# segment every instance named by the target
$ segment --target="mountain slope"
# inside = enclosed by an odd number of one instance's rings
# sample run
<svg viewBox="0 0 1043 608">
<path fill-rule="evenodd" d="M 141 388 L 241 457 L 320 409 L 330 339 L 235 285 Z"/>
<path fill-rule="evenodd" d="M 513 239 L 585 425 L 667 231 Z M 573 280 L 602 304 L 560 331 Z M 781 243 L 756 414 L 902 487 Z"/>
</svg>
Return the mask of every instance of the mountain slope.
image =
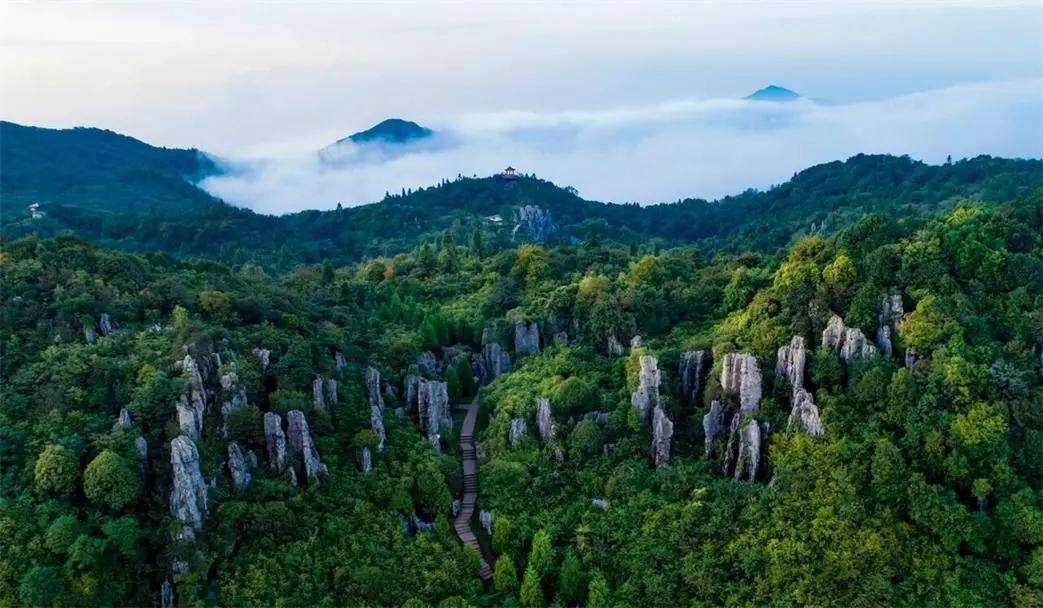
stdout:
<svg viewBox="0 0 1043 608">
<path fill-rule="evenodd" d="M 756 91 L 744 99 L 756 101 L 785 102 L 795 101 L 802 98 L 799 94 L 789 89 L 775 85 L 770 85 Z"/>
<path fill-rule="evenodd" d="M 355 133 L 346 138 L 337 141 L 336 143 L 341 143 L 345 141 L 350 141 L 354 143 L 367 143 L 371 142 L 388 143 L 405 143 L 413 140 L 426 138 L 434 134 L 431 130 L 411 121 L 395 118 L 382 121 L 370 129 Z"/>
<path fill-rule="evenodd" d="M 0 120 L 0 166 L 2 170 L 0 194 L 7 205 L 24 205 L 32 202 L 73 204 L 98 211 L 120 212 L 149 210 L 176 211 L 197 210 L 215 204 L 215 199 L 187 181 L 218 172 L 213 162 L 197 150 L 170 149 L 151 146 L 136 139 L 110 131 L 92 128 L 52 129 L 24 126 Z"/>
<path fill-rule="evenodd" d="M 69 231 L 102 245 L 133 251 L 160 251 L 179 256 L 199 256 L 239 263 L 253 261 L 278 271 L 327 259 L 340 263 L 410 251 L 419 244 L 438 240 L 447 229 L 458 242 L 466 242 L 477 229 L 490 251 L 533 239 L 574 244 L 594 234 L 609 242 L 666 246 L 694 243 L 706 251 L 775 250 L 788 244 L 795 234 L 833 232 L 870 212 L 910 219 L 949 208 L 966 199 L 1000 202 L 1013 200 L 1043 186 L 1043 164 L 1039 161 L 983 157 L 933 166 L 904 156 L 862 155 L 805 169 L 787 182 L 763 192 L 752 190 L 716 201 L 693 199 L 644 207 L 633 204 L 607 204 L 581 199 L 574 191 L 528 175 L 509 181 L 498 177 L 462 178 L 386 198 L 378 203 L 328 211 L 304 211 L 283 216 L 267 216 L 220 203 L 181 178 L 214 167 L 196 151 L 158 149 L 110 132 L 87 129 L 59 131 L 26 128 L 4 123 L 4 206 L 39 201 L 45 217 L 31 220 L 26 213 L 5 213 L 2 222 L 4 238 L 33 234 L 44 237 Z M 50 197 L 37 196 L 44 189 Z"/>
</svg>

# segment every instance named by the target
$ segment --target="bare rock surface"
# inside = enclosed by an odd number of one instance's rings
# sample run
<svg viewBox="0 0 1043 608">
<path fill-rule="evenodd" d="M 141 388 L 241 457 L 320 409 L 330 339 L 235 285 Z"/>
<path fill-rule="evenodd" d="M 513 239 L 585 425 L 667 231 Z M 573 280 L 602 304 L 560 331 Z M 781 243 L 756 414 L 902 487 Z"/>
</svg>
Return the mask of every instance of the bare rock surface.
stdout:
<svg viewBox="0 0 1043 608">
<path fill-rule="evenodd" d="M 707 376 L 713 364 L 712 352 L 704 350 L 687 351 L 682 354 L 679 365 L 679 376 L 681 384 L 681 393 L 682 401 L 686 404 L 698 404 L 701 398 Z"/>
<path fill-rule="evenodd" d="M 636 407 L 639 418 L 643 424 L 648 424 L 653 410 L 660 405 L 660 374 L 657 359 L 649 355 L 642 355 L 639 360 L 640 369 L 638 378 L 639 384 L 631 398 L 631 404 Z"/>
<path fill-rule="evenodd" d="M 327 474 L 327 467 L 321 460 L 315 446 L 304 414 L 299 410 L 293 410 L 287 413 L 287 440 L 289 448 L 288 453 L 294 465 L 298 480 L 307 479 L 308 483 L 318 485 L 320 479 Z"/>
<path fill-rule="evenodd" d="M 753 355 L 744 353 L 729 353 L 724 356 L 720 383 L 725 396 L 737 396 L 739 404 L 739 416 L 758 412 L 762 395 L 762 379 L 758 361 Z"/>
<path fill-rule="evenodd" d="M 264 429 L 266 444 L 266 449 L 270 468 L 275 471 L 280 473 L 286 470 L 287 460 L 287 450 L 286 437 L 282 425 L 282 419 L 280 415 L 272 412 L 266 412 L 264 415 Z"/>
<path fill-rule="evenodd" d="M 819 408 L 814 402 L 811 394 L 802 388 L 794 392 L 792 409 L 788 421 L 787 428 L 788 432 L 800 432 L 812 436 L 820 436 L 824 434 L 824 429 L 821 422 Z"/>
<path fill-rule="evenodd" d="M 654 409 L 652 425 L 653 436 L 652 443 L 652 453 L 653 461 L 656 467 L 662 466 L 668 463 L 670 459 L 671 449 L 671 444 L 673 433 L 673 423 L 670 421 L 662 407 L 656 406 Z"/>
<path fill-rule="evenodd" d="M 803 388 L 807 354 L 804 337 L 800 336 L 793 336 L 789 345 L 778 348 L 776 368 L 776 380 L 787 382 L 794 392 Z"/>
<path fill-rule="evenodd" d="M 554 427 L 550 405 L 548 398 L 540 396 L 537 400 L 537 425 L 540 438 L 545 442 L 550 441 L 554 436 Z"/>
<path fill-rule="evenodd" d="M 515 352 L 522 354 L 536 354 L 540 352 L 540 336 L 538 323 L 534 322 L 527 324 L 519 320 L 515 325 Z"/>
<path fill-rule="evenodd" d="M 252 480 L 252 464 L 250 460 L 237 442 L 233 441 L 228 444 L 227 455 L 227 465 L 236 489 L 243 489 L 248 487 Z"/>
<path fill-rule="evenodd" d="M 171 465 L 172 487 L 170 498 L 170 510 L 173 517 L 182 524 L 176 538 L 180 540 L 193 540 L 201 528 L 207 513 L 207 488 L 206 483 L 200 471 L 198 451 L 194 443 L 189 437 L 181 435 L 171 441 Z"/>
<path fill-rule="evenodd" d="M 511 445 L 514 446 L 518 444 L 524 436 L 528 434 L 528 427 L 526 421 L 521 418 L 515 418 L 511 420 L 509 434 L 509 440 Z"/>
<path fill-rule="evenodd" d="M 717 454 L 717 443 L 724 435 L 727 429 L 725 422 L 725 411 L 722 402 L 718 400 L 714 400 L 711 404 L 710 409 L 703 418 L 703 426 L 705 438 L 705 456 L 714 458 Z"/>
</svg>

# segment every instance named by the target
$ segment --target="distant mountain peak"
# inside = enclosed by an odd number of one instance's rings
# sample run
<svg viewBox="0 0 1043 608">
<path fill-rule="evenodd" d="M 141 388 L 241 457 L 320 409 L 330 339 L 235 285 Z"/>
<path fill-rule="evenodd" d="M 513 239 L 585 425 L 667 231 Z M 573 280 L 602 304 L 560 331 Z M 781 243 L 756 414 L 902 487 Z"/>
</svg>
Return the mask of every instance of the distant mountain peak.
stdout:
<svg viewBox="0 0 1043 608">
<path fill-rule="evenodd" d="M 756 91 L 745 98 L 746 100 L 780 102 L 788 102 L 797 100 L 801 98 L 799 94 L 787 88 L 775 85 L 770 85 Z"/>
<path fill-rule="evenodd" d="M 355 133 L 337 142 L 350 141 L 354 143 L 368 143 L 372 142 L 383 143 L 404 143 L 415 140 L 426 138 L 432 135 L 433 131 L 412 121 L 396 118 L 389 118 L 366 130 Z"/>
</svg>

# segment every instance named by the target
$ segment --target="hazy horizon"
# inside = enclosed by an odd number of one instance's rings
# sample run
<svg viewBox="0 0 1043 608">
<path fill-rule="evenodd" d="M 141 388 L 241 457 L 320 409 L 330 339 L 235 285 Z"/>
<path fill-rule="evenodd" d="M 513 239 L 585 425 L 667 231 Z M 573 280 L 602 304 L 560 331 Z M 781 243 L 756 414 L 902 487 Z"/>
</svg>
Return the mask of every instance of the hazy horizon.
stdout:
<svg viewBox="0 0 1043 608">
<path fill-rule="evenodd" d="M 234 172 L 203 183 L 209 191 L 235 204 L 270 213 L 379 201 L 384 192 L 430 185 L 459 174 L 489 175 L 508 164 L 578 190 L 584 197 L 611 202 L 664 202 L 686 197 L 712 198 L 779 183 L 806 166 L 865 153 L 905 154 L 930 162 L 982 154 L 1043 157 L 1043 108 L 1040 29 L 1043 13 L 1036 3 L 923 2 L 862 5 L 848 2 L 678 3 L 629 5 L 414 2 L 393 4 L 267 4 L 263 13 L 245 5 L 4 5 L 0 10 L 3 80 L 0 88 L 0 117 L 20 123 L 51 127 L 92 126 L 109 129 L 161 146 L 199 148 L 225 161 Z M 389 117 L 403 117 L 437 130 L 436 143 L 393 156 L 348 150 L 346 161 L 335 168 L 318 163 L 314 151 Z M 753 104 L 740 98 L 770 83 L 793 89 L 810 100 L 791 104 Z"/>
</svg>

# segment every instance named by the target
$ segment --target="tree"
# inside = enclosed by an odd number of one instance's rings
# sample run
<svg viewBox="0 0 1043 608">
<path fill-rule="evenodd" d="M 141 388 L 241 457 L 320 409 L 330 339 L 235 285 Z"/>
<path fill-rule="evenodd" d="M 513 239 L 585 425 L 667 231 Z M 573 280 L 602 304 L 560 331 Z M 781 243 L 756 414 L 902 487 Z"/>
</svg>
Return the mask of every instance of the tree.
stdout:
<svg viewBox="0 0 1043 608">
<path fill-rule="evenodd" d="M 565 380 L 556 386 L 550 400 L 555 413 L 564 416 L 569 416 L 584 412 L 598 410 L 600 406 L 600 393 L 588 382 L 579 377 L 573 376 Z"/>
<path fill-rule="evenodd" d="M 327 285 L 332 283 L 334 278 L 334 272 L 335 274 L 333 263 L 329 259 L 325 259 L 322 264 L 322 282 Z"/>
<path fill-rule="evenodd" d="M 569 437 L 569 441 L 570 453 L 573 457 L 582 459 L 594 456 L 601 452 L 604 439 L 602 430 L 595 420 L 583 420 L 577 423 Z"/>
<path fill-rule="evenodd" d="M 519 596 L 519 602 L 522 608 L 543 608 L 544 604 L 544 598 L 539 574 L 530 566 L 526 568 Z"/>
<path fill-rule="evenodd" d="M 56 598 L 64 592 L 64 580 L 54 568 L 45 566 L 32 566 L 23 577 L 19 589 L 19 596 L 24 606 L 49 606 L 53 604 Z"/>
<path fill-rule="evenodd" d="M 34 479 L 36 487 L 41 492 L 60 495 L 67 495 L 75 490 L 79 469 L 78 460 L 71 450 L 61 445 L 49 443 L 41 453 L 34 468 Z"/>
<path fill-rule="evenodd" d="M 480 227 L 475 227 L 471 236 L 471 248 L 475 256 L 480 259 L 484 256 L 484 245 Z"/>
<path fill-rule="evenodd" d="M 513 540 L 513 522 L 507 515 L 497 515 L 494 522 L 492 537 L 492 549 L 498 553 L 505 554 L 512 554 L 515 548 Z"/>
<path fill-rule="evenodd" d="M 577 604 L 581 603 L 587 582 L 582 563 L 573 551 L 567 551 L 562 563 L 559 579 L 559 593 L 562 599 L 568 604 Z"/>
<path fill-rule="evenodd" d="M 105 450 L 89 463 L 84 472 L 84 491 L 88 499 L 95 503 L 117 511 L 137 499 L 141 491 L 141 482 L 139 472 L 128 465 L 126 461 L 114 451 Z"/>
<path fill-rule="evenodd" d="M 504 594 L 510 594 L 514 593 L 518 585 L 516 570 L 512 559 L 507 555 L 500 555 L 495 564 L 493 582 L 493 586 L 496 592 Z"/>
<path fill-rule="evenodd" d="M 553 551 L 550 534 L 544 530 L 540 530 L 534 535 L 528 563 L 528 567 L 533 569 L 541 579 L 550 572 L 553 565 Z"/>
<path fill-rule="evenodd" d="M 610 594 L 608 585 L 603 576 L 599 573 L 595 573 L 588 586 L 588 599 L 587 608 L 609 608 Z"/>
</svg>

